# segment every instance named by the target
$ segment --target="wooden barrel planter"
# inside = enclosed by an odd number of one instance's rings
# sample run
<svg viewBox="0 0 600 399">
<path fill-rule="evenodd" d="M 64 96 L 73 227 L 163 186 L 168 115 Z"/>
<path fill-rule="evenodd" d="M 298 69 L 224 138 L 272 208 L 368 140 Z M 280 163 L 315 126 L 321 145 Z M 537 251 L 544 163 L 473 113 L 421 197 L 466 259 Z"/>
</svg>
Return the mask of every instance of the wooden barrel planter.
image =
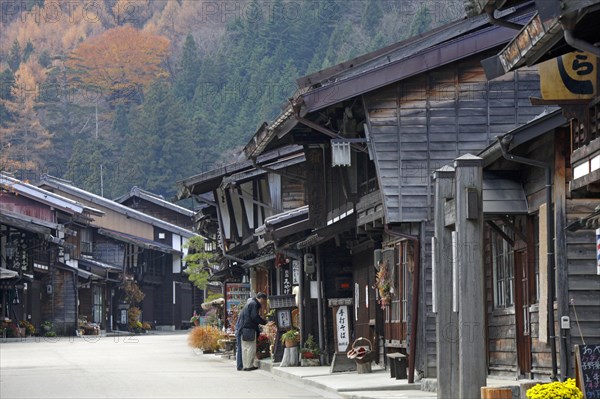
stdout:
<svg viewBox="0 0 600 399">
<path fill-rule="evenodd" d="M 503 388 L 485 387 L 481 387 L 481 399 L 513 399 L 512 392 L 512 388 Z"/>
</svg>

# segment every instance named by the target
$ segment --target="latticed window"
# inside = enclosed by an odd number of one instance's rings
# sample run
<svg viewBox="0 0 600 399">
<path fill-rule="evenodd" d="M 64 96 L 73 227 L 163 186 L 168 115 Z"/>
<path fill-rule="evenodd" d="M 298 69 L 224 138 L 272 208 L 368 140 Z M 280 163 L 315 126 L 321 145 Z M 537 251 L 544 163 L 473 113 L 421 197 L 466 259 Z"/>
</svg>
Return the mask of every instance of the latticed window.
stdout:
<svg viewBox="0 0 600 399">
<path fill-rule="evenodd" d="M 503 239 L 499 234 L 493 232 L 491 233 L 493 264 L 494 296 L 494 308 L 505 308 L 514 306 L 514 251 L 510 244 Z M 503 228 L 504 232 L 509 236 L 513 234 L 509 229 Z"/>
<path fill-rule="evenodd" d="M 96 323 L 102 323 L 103 319 L 103 294 L 102 287 L 97 285 L 92 285 L 93 301 L 93 321 Z"/>
</svg>

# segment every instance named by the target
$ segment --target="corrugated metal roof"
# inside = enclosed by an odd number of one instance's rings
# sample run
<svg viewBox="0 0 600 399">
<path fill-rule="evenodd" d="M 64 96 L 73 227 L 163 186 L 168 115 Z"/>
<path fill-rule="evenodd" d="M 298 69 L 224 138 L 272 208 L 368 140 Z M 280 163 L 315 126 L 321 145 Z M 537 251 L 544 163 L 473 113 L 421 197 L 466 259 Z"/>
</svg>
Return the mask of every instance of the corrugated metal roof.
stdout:
<svg viewBox="0 0 600 399">
<path fill-rule="evenodd" d="M 59 209 L 70 214 L 80 214 L 85 211 L 97 215 L 104 215 L 104 212 L 51 192 L 41 188 L 6 175 L 7 174 L 0 173 L 0 186 L 8 190 L 45 204 Z"/>
<path fill-rule="evenodd" d="M 136 186 L 131 188 L 129 193 L 120 197 L 116 198 L 114 201 L 122 204 L 129 199 L 133 197 L 137 197 L 148 201 L 186 216 L 193 216 L 194 212 L 188 209 L 178 205 L 166 200 L 161 196 L 142 189 Z"/>
<path fill-rule="evenodd" d="M 515 35 L 511 29 L 497 26 L 490 26 L 486 16 L 482 15 L 476 17 L 454 22 L 424 34 L 396 44 L 391 51 L 382 53 L 375 52 L 373 57 L 365 56 L 358 65 L 349 60 L 337 72 L 313 84 L 310 90 L 300 96 L 305 110 L 311 112 L 387 85 L 464 58 L 508 42 Z M 533 9 L 530 4 L 513 10 L 508 15 L 506 19 L 513 21 L 524 23 L 532 17 Z"/>
<path fill-rule="evenodd" d="M 286 221 L 293 218 L 304 215 L 308 215 L 309 210 L 309 206 L 307 205 L 301 207 L 286 211 L 266 218 L 265 223 L 266 226 L 272 226 Z"/>
<path fill-rule="evenodd" d="M 103 262 L 100 261 L 92 258 L 83 257 L 79 259 L 78 258 L 79 263 L 86 265 L 101 267 L 101 268 L 106 269 L 113 271 L 123 271 L 122 267 Z"/>
<path fill-rule="evenodd" d="M 105 280 L 105 277 L 87 271 L 76 267 L 74 267 L 68 264 L 60 262 L 56 262 L 55 265 L 56 266 L 60 269 L 71 272 L 75 272 L 78 276 L 84 279 L 91 280 Z"/>
<path fill-rule="evenodd" d="M 309 206 L 308 205 L 286 211 L 266 218 L 264 224 L 257 228 L 254 235 L 258 236 L 262 236 L 266 235 L 268 239 L 285 237 L 310 228 L 309 221 Z"/>
<path fill-rule="evenodd" d="M 54 177 L 49 175 L 43 175 L 41 181 L 40 185 L 45 185 L 68 193 L 85 200 L 107 208 L 124 215 L 149 224 L 180 235 L 187 238 L 198 235 L 189 230 L 180 227 L 123 205 L 119 203 L 74 186 L 72 182 Z"/>
<path fill-rule="evenodd" d="M 140 237 L 104 228 L 98 229 L 98 233 L 118 240 L 128 242 L 139 246 L 147 249 L 156 250 L 165 253 L 182 255 L 182 252 L 174 249 L 167 245 L 154 241 Z"/>
</svg>

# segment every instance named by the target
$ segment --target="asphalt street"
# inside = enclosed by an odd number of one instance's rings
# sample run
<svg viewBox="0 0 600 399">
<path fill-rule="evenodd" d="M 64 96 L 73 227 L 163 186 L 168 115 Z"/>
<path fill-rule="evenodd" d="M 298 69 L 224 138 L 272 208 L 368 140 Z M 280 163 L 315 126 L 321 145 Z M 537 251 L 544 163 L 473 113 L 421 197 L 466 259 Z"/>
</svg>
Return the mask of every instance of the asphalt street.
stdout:
<svg viewBox="0 0 600 399">
<path fill-rule="evenodd" d="M 0 343 L 0 399 L 19 398 L 245 398 L 338 398 L 336 394 L 281 377 L 262 370 L 246 372 L 236 370 L 232 361 L 224 361 L 214 355 L 204 355 L 188 347 L 185 334 L 168 335 L 145 335 L 125 337 L 102 337 L 42 338 Z"/>
</svg>

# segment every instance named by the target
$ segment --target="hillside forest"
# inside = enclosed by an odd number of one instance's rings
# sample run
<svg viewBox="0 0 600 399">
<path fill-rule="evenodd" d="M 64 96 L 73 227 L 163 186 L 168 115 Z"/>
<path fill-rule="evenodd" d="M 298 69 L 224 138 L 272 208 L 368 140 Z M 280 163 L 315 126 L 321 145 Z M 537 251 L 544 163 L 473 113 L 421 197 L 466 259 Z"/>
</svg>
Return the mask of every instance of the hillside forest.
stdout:
<svg viewBox="0 0 600 399">
<path fill-rule="evenodd" d="M 109 198 L 120 196 L 134 185 L 173 198 L 178 180 L 238 160 L 239 151 L 260 125 L 274 117 L 296 89 L 295 79 L 354 57 L 421 33 L 464 16 L 463 2 L 459 0 L 268 0 L 211 1 L 199 0 L 2 0 L 0 18 L 0 170 L 12 172 L 19 178 L 34 182 L 43 172 L 70 180 L 78 186 Z"/>
</svg>

